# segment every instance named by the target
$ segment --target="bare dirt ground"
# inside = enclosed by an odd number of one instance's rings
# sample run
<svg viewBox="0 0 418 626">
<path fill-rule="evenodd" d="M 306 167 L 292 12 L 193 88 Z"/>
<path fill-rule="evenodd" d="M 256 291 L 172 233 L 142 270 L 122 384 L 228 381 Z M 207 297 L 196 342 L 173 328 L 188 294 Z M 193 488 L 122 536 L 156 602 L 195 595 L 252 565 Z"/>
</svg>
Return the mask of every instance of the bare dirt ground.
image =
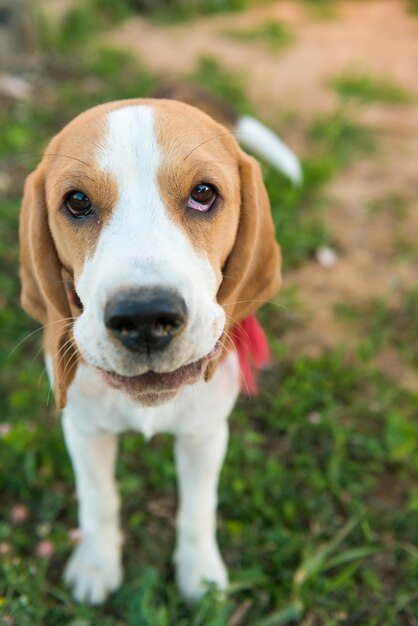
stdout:
<svg viewBox="0 0 418 626">
<path fill-rule="evenodd" d="M 229 69 L 245 73 L 248 78 L 249 97 L 262 118 L 271 122 L 282 111 L 291 111 L 297 120 L 283 136 L 301 154 L 306 150 L 304 139 L 308 125 L 319 114 L 332 113 L 338 106 L 337 94 L 329 86 L 330 79 L 348 69 L 360 69 L 378 77 L 389 77 L 413 94 L 418 94 L 418 20 L 410 14 L 406 3 L 401 0 L 367 0 L 336 3 L 329 19 L 323 19 L 307 4 L 283 1 L 255 8 L 246 12 L 199 19 L 191 23 L 169 26 L 156 25 L 136 16 L 110 34 L 111 41 L 129 47 L 138 53 L 151 69 L 163 75 L 176 75 L 192 70 L 201 54 L 217 57 Z M 298 286 L 306 317 L 304 325 L 286 338 L 289 344 L 303 352 L 315 355 L 324 348 L 343 342 L 350 345 L 348 326 L 334 315 L 336 303 L 364 302 L 373 297 L 396 293 L 397 288 L 414 284 L 417 276 L 417 258 L 403 260 L 396 250 L 396 242 L 401 236 L 413 244 L 418 224 L 418 108 L 416 104 L 402 105 L 373 104 L 356 109 L 356 118 L 376 131 L 379 147 L 378 155 L 354 163 L 333 180 L 327 190 L 330 200 L 325 219 L 338 254 L 338 260 L 332 268 L 325 268 L 314 260 L 285 275 L 285 286 Z M 271 50 L 263 43 L 251 44 L 232 41 L 221 34 L 226 30 L 252 28 L 274 18 L 288 25 L 295 34 L 295 41 L 289 48 L 279 52 Z M 382 367 L 394 372 L 409 386 L 418 387 L 414 374 L 400 367 L 399 361 L 394 354 L 382 359 Z M 371 203 L 379 203 L 391 196 L 401 198 L 408 208 L 402 217 L 387 203 L 385 209 L 371 213 L 368 209 Z"/>
<path fill-rule="evenodd" d="M 150 68 L 161 73 L 191 70 L 200 54 L 209 54 L 220 58 L 225 65 L 238 71 L 244 70 L 249 78 L 249 94 L 263 116 L 268 114 L 272 107 L 291 105 L 298 114 L 310 118 L 314 111 L 332 109 L 335 103 L 335 96 L 327 87 L 327 80 L 347 67 L 358 65 L 378 74 L 388 73 L 407 88 L 417 89 L 416 72 L 418 57 L 418 22 L 409 15 L 405 3 L 400 0 L 358 0 L 354 2 L 336 3 L 335 18 L 319 20 L 317 14 L 301 3 L 281 1 L 236 14 L 222 14 L 212 18 L 204 17 L 191 23 L 163 27 L 138 17 L 127 22 L 113 33 L 113 41 L 130 46 L 140 54 Z M 296 34 L 295 43 L 283 52 L 277 53 L 268 50 L 263 44 L 257 45 L 241 44 L 223 37 L 222 32 L 231 29 L 247 29 L 275 19 L 289 25 Z"/>
</svg>

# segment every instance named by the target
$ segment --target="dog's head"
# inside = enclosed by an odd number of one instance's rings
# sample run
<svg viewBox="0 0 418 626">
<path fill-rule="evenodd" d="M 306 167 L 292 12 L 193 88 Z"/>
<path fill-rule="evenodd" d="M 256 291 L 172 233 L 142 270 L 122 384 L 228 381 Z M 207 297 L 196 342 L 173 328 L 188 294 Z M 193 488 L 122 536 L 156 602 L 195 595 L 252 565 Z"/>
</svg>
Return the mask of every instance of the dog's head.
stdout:
<svg viewBox="0 0 418 626">
<path fill-rule="evenodd" d="M 161 403 L 175 396 L 182 386 L 201 378 L 209 362 L 217 356 L 230 327 L 252 313 L 278 289 L 280 280 L 280 254 L 275 239 L 268 199 L 257 162 L 242 151 L 229 131 L 199 110 L 179 102 L 159 100 L 132 100 L 97 106 L 76 118 L 51 141 L 39 166 L 26 180 L 20 226 L 21 250 L 22 306 L 45 326 L 46 348 L 53 358 L 56 404 L 65 406 L 67 390 L 80 357 L 102 371 L 108 383 L 145 405 Z"/>
</svg>

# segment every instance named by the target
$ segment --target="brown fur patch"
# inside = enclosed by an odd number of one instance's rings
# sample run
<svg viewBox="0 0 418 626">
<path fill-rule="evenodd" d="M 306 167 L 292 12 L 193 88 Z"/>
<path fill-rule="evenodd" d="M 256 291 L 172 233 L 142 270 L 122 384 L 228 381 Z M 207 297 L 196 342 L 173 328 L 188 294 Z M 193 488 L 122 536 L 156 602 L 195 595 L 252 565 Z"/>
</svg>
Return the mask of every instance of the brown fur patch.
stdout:
<svg viewBox="0 0 418 626">
<path fill-rule="evenodd" d="M 85 260 L 93 254 L 97 243 L 101 228 L 108 222 L 118 199 L 119 191 L 110 174 L 99 169 L 95 160 L 95 156 L 101 144 L 105 131 L 105 118 L 90 110 L 77 118 L 52 140 L 46 149 L 43 161 L 46 172 L 45 183 L 45 193 L 48 210 L 50 228 L 62 264 L 77 281 Z M 69 191 L 82 191 L 89 197 L 96 212 L 85 219 L 75 220 L 63 206 L 63 200 Z"/>
</svg>

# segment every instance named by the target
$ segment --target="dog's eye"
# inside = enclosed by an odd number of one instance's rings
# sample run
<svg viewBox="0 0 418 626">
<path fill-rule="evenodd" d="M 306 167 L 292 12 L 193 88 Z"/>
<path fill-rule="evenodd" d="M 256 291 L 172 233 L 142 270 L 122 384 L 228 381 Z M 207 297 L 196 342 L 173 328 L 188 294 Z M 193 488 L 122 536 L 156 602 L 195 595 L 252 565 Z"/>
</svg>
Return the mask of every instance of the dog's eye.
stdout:
<svg viewBox="0 0 418 626">
<path fill-rule="evenodd" d="M 200 183 L 193 188 L 190 194 L 187 204 L 188 207 L 199 211 L 205 212 L 210 210 L 218 196 L 217 191 L 213 185 L 206 183 Z"/>
<path fill-rule="evenodd" d="M 86 216 L 91 213 L 93 209 L 92 204 L 90 200 L 87 195 L 80 191 L 72 191 L 65 197 L 65 205 L 69 212 L 76 218 L 81 218 Z"/>
</svg>

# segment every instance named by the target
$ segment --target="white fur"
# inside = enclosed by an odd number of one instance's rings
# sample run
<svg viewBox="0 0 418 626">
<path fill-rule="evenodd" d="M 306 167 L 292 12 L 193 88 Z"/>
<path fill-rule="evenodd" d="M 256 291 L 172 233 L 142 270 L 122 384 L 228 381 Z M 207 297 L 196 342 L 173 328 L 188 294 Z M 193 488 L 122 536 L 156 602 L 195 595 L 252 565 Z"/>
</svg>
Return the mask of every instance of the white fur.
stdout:
<svg viewBox="0 0 418 626">
<path fill-rule="evenodd" d="M 149 106 L 128 106 L 108 114 L 108 129 L 97 158 L 100 167 L 116 180 L 119 193 L 118 202 L 110 221 L 103 229 L 92 257 L 86 261 L 76 286 L 84 308 L 74 327 L 75 339 L 87 363 L 79 365 L 75 378 L 68 391 L 68 402 L 63 419 L 66 443 L 74 466 L 79 504 L 79 521 L 83 538 L 67 565 L 64 578 L 72 586 L 76 600 L 99 603 L 122 581 L 119 501 L 113 477 L 116 451 L 116 434 L 130 429 L 141 431 L 147 438 L 158 432 L 170 432 L 177 436 L 175 449 L 180 498 L 177 532 L 176 569 L 179 587 L 186 599 L 195 600 L 204 592 L 204 580 L 214 581 L 221 589 L 227 585 L 227 574 L 216 541 L 216 493 L 219 474 L 227 443 L 227 418 L 239 391 L 239 368 L 236 355 L 232 354 L 219 366 L 210 382 L 201 381 L 183 388 L 175 400 L 157 407 L 145 408 L 133 403 L 128 396 L 107 386 L 95 366 L 131 376 L 140 374 L 150 368 L 162 372 L 174 370 L 209 353 L 222 333 L 225 321 L 223 309 L 216 303 L 217 286 L 214 271 L 205 255 L 198 254 L 184 233 L 171 218 L 158 191 L 157 172 L 163 155 L 154 134 L 154 112 Z M 143 362 L 109 337 L 103 318 L 105 303 L 119 290 L 140 288 L 145 286 L 175 290 L 187 303 L 188 323 L 183 333 L 150 362 Z"/>
<path fill-rule="evenodd" d="M 294 153 L 275 133 L 255 118 L 248 116 L 242 116 L 239 120 L 236 126 L 237 138 L 241 145 L 253 151 L 259 156 L 265 159 L 291 179 L 294 184 L 301 185 L 303 176 L 300 162 L 298 158 Z"/>
<path fill-rule="evenodd" d="M 116 434 L 129 429 L 141 431 L 147 438 L 158 432 L 169 432 L 176 435 L 175 452 L 180 499 L 177 523 L 176 571 L 178 584 L 182 595 L 193 602 L 204 592 L 204 580 L 215 582 L 223 590 L 227 585 L 227 573 L 216 542 L 216 526 L 217 484 L 227 442 L 227 418 L 239 393 L 239 367 L 236 354 L 232 353 L 220 365 L 211 381 L 184 387 L 179 396 L 169 404 L 153 408 L 139 407 L 119 391 L 109 388 L 94 369 L 87 365 L 79 366 L 75 379 L 69 389 L 69 400 L 63 416 L 65 438 L 75 471 L 79 504 L 79 522 L 83 537 L 66 568 L 65 579 L 73 587 L 76 600 L 99 603 L 119 585 L 122 579 L 121 556 L 122 539 L 119 524 L 119 500 L 113 478 L 116 446 Z"/>
</svg>

